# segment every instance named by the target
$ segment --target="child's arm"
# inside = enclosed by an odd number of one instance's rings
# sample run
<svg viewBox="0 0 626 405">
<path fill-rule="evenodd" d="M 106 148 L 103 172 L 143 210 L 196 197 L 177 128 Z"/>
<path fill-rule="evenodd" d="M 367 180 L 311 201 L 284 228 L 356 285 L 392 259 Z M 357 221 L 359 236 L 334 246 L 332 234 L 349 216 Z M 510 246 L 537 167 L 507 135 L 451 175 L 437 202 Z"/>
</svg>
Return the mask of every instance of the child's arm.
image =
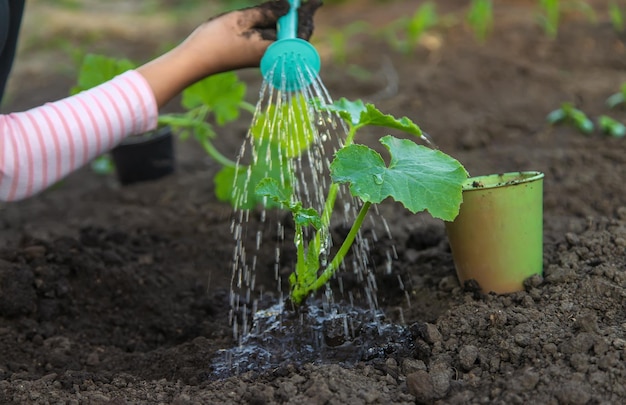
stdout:
<svg viewBox="0 0 626 405">
<path fill-rule="evenodd" d="M 288 0 L 272 0 L 258 6 L 223 14 L 202 24 L 177 47 L 133 71 L 127 72 L 96 88 L 28 111 L 0 116 L 0 200 L 8 201 L 26 198 L 51 185 L 97 156 L 113 148 L 126 136 L 141 133 L 156 127 L 158 109 L 188 86 L 210 75 L 235 69 L 258 66 L 266 49 L 277 37 L 277 19 L 289 12 Z M 309 0 L 299 8 L 299 36 L 308 40 L 313 30 L 312 18 L 322 0 Z"/>
<path fill-rule="evenodd" d="M 157 121 L 157 107 L 152 90 L 142 75 L 134 71 L 129 71 L 104 84 L 76 95 L 23 112 L 0 115 L 0 200 L 11 201 L 28 197 L 53 184 L 71 172 L 84 165 L 95 157 L 113 148 L 126 136 L 143 132 L 155 128 Z"/>
</svg>

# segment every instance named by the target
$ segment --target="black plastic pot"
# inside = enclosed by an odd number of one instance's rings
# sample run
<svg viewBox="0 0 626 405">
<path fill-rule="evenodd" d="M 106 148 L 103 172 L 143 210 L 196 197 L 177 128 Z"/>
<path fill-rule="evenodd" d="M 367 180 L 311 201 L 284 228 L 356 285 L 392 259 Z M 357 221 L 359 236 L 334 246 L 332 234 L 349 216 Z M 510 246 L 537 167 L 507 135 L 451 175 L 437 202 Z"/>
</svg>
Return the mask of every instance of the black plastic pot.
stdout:
<svg viewBox="0 0 626 405">
<path fill-rule="evenodd" d="M 141 135 L 128 137 L 110 152 L 115 164 L 117 176 L 122 185 L 127 185 L 139 182 L 149 181 L 158 179 L 173 173 L 175 168 L 175 160 L 173 136 L 170 126 L 165 126 Z"/>
</svg>

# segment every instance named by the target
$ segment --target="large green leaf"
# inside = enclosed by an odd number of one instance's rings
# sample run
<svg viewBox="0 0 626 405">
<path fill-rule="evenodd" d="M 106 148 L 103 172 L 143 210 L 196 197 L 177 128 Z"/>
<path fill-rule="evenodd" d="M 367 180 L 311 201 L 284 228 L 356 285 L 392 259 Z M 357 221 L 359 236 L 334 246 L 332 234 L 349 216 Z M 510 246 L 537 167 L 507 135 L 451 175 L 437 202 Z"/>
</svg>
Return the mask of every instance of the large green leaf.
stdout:
<svg viewBox="0 0 626 405">
<path fill-rule="evenodd" d="M 74 95 L 80 92 L 97 86 L 129 70 L 133 69 L 136 65 L 131 61 L 127 59 L 117 59 L 95 54 L 87 54 L 84 58 L 78 74 L 77 85 L 71 89 L 70 94 Z"/>
<path fill-rule="evenodd" d="M 190 86 L 183 91 L 182 100 L 183 107 L 190 110 L 203 105 L 208 106 L 215 116 L 216 122 L 220 126 L 233 121 L 239 118 L 240 106 L 244 99 L 246 92 L 246 85 L 238 79 L 238 76 L 233 72 L 219 74 L 210 76 Z"/>
<path fill-rule="evenodd" d="M 250 131 L 253 137 L 258 140 L 269 141 L 278 145 L 285 154 L 287 158 L 293 158 L 298 156 L 304 151 L 308 149 L 314 140 L 315 133 L 311 121 L 309 107 L 305 97 L 300 94 L 292 98 L 287 102 L 278 107 L 274 104 L 269 105 L 267 111 L 257 116 L 251 127 Z"/>
<path fill-rule="evenodd" d="M 400 139 L 390 136 L 384 136 L 380 141 L 390 151 L 391 159 L 388 167 L 380 154 L 366 146 L 354 144 L 343 148 L 337 152 L 334 160 L 331 165 L 331 175 L 334 182 L 350 184 L 351 193 L 367 202 L 379 203 L 388 197 L 400 202 L 413 213 L 426 210 L 434 217 L 449 221 L 456 217 L 462 200 L 462 184 L 467 178 L 467 173 L 461 164 L 451 157 L 439 151 L 430 149 L 405 139 Z"/>
</svg>

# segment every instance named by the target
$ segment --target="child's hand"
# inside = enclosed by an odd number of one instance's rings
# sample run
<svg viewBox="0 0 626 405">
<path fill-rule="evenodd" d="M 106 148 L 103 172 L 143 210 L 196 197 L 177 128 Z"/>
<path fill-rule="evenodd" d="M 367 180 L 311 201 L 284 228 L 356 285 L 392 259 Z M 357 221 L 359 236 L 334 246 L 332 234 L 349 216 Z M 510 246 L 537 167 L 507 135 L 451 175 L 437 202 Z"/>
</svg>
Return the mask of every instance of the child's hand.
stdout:
<svg viewBox="0 0 626 405">
<path fill-rule="evenodd" d="M 263 55 L 268 47 L 277 37 L 277 20 L 288 12 L 290 6 L 287 0 L 272 0 L 255 7 L 230 12 L 211 19 L 196 29 L 186 42 L 200 54 L 211 49 L 211 54 L 206 54 L 206 61 L 211 72 L 232 70 L 241 68 L 258 66 Z M 322 4 L 322 0 L 310 0 L 302 3 L 298 11 L 298 37 L 308 40 L 313 32 L 313 16 L 315 12 Z"/>
<path fill-rule="evenodd" d="M 142 66 L 138 70 L 148 81 L 153 90 L 158 107 L 163 105 L 186 87 L 205 77 L 218 73 L 242 68 L 259 66 L 261 59 L 267 48 L 277 37 L 277 20 L 288 12 L 290 6 L 288 0 L 270 0 L 258 6 L 222 14 L 207 21 L 194 30 L 181 44 L 162 56 Z M 303 1 L 298 11 L 298 37 L 308 40 L 313 32 L 313 15 L 322 4 L 322 0 Z"/>
</svg>

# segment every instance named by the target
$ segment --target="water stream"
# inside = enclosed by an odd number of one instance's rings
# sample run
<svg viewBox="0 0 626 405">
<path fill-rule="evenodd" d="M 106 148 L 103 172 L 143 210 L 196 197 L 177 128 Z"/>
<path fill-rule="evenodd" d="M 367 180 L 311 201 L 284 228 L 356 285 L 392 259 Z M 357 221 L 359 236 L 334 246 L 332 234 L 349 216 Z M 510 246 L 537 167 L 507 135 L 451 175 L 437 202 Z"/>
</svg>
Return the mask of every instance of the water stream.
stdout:
<svg viewBox="0 0 626 405">
<path fill-rule="evenodd" d="M 345 336 L 354 336 L 354 329 L 348 322 L 351 317 L 337 313 L 337 308 L 356 311 L 353 287 L 345 290 L 342 277 L 336 277 L 341 301 L 345 303 L 338 307 L 332 289 L 326 288 L 323 292 L 324 309 L 309 306 L 307 312 L 300 312 L 296 323 L 292 317 L 286 326 L 283 303 L 289 292 L 289 285 L 283 285 L 283 268 L 289 270 L 295 263 L 293 247 L 293 228 L 290 224 L 291 213 L 270 208 L 258 208 L 263 205 L 250 204 L 256 198 L 250 195 L 262 177 L 269 176 L 289 185 L 297 199 L 306 207 L 311 207 L 322 213 L 330 185 L 329 168 L 334 152 L 341 147 L 348 132 L 347 126 L 338 114 L 319 107 L 333 102 L 328 91 L 317 74 L 306 69 L 297 71 L 302 84 L 299 91 L 282 91 L 270 85 L 272 79 L 271 75 L 263 82 L 252 123 L 240 151 L 237 162 L 238 167 L 234 181 L 234 193 L 237 204 L 231 225 L 231 230 L 235 243 L 232 260 L 231 303 L 230 319 L 233 326 L 233 334 L 239 343 L 238 348 L 224 352 L 215 367 L 223 372 L 250 368 L 250 356 L 257 359 L 259 367 L 263 364 L 276 364 L 268 358 L 274 356 L 261 346 L 272 334 L 281 333 L 281 346 L 294 348 L 295 352 L 303 354 L 312 352 L 311 356 L 304 355 L 301 361 L 306 361 L 320 356 L 319 350 L 325 346 L 319 325 L 341 316 L 346 323 Z M 370 248 L 381 238 L 392 238 L 388 226 L 376 208 L 369 216 L 368 234 L 359 233 L 352 250 L 340 271 L 349 272 L 360 287 L 359 302 L 366 302 L 365 311 L 369 311 L 372 325 L 380 319 L 376 294 L 377 288 L 373 268 L 382 263 L 371 263 Z M 350 196 L 346 187 L 340 187 L 331 227 L 350 227 L 360 208 L 360 202 Z M 268 308 L 257 288 L 257 271 L 268 271 L 265 266 L 259 270 L 260 258 L 266 256 L 269 249 L 274 251 L 274 269 L 275 292 L 266 287 L 267 293 L 272 295 L 274 305 Z M 321 263 L 323 269 L 333 250 L 331 230 L 323 236 Z M 398 257 L 393 247 L 386 255 L 385 271 L 391 274 L 391 261 Z M 305 238 L 312 238 L 312 232 L 305 231 Z M 377 234 L 376 228 L 381 229 L 382 223 L 383 234 Z M 297 127 L 297 135 L 289 131 Z M 306 331 L 304 336 L 296 330 Z"/>
</svg>

